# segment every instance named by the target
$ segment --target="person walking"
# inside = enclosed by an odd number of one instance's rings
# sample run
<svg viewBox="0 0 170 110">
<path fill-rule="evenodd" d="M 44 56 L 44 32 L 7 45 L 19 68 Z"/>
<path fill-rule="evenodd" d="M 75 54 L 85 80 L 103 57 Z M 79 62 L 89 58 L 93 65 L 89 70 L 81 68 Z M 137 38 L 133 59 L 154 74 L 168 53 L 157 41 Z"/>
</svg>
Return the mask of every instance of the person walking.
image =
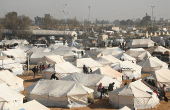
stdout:
<svg viewBox="0 0 170 110">
<path fill-rule="evenodd" d="M 98 91 L 101 93 L 100 98 L 101 99 L 102 99 L 103 89 L 102 83 L 100 83 L 98 87 Z"/>
<path fill-rule="evenodd" d="M 42 70 L 42 65 L 40 63 L 39 69 L 40 67 L 40 73 Z"/>
<path fill-rule="evenodd" d="M 34 68 L 32 70 L 34 74 L 33 78 L 35 78 L 36 72 L 36 66 L 34 66 Z"/>
</svg>

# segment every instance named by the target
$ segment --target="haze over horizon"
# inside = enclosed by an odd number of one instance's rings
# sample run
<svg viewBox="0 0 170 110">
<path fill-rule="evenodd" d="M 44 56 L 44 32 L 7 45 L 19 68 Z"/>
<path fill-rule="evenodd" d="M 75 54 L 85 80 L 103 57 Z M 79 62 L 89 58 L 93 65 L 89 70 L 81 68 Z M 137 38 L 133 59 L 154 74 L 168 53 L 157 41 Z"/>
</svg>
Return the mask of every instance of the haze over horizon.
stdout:
<svg viewBox="0 0 170 110">
<path fill-rule="evenodd" d="M 67 4 L 67 11 L 68 13 L 67 18 L 72 18 L 76 17 L 78 21 L 83 21 L 83 18 L 88 20 L 88 16 L 89 10 L 88 6 L 90 6 L 90 15 L 89 20 L 93 22 L 96 18 L 99 20 L 106 20 L 113 21 L 116 19 L 122 20 L 125 19 L 135 19 L 140 18 L 142 19 L 148 12 L 148 15 L 152 16 L 152 10 L 151 6 L 155 6 L 154 9 L 154 16 L 152 17 L 156 17 L 156 20 L 159 20 L 161 18 L 170 19 L 170 15 L 167 10 L 170 10 L 169 6 L 170 2 L 169 0 L 133 0 L 116 0 L 72 0 L 30 0 L 0 0 L 0 16 L 1 18 L 5 16 L 8 12 L 12 12 L 14 11 L 18 13 L 18 15 L 23 15 L 21 14 L 28 16 L 34 21 L 34 17 L 38 16 L 40 17 L 44 17 L 44 14 L 49 14 L 55 18 L 58 19 L 64 19 L 64 14 L 63 12 L 64 8 L 63 4 Z"/>
</svg>

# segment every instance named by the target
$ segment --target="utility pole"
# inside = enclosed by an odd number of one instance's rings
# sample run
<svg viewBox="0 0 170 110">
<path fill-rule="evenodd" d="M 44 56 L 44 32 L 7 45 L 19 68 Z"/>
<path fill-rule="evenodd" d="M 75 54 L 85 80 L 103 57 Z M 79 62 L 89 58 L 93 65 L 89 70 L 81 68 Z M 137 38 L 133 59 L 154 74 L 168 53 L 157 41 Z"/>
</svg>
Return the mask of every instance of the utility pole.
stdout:
<svg viewBox="0 0 170 110">
<path fill-rule="evenodd" d="M 146 32 L 147 34 L 147 12 L 146 14 Z M 146 34 L 145 35 L 146 38 Z"/>
<path fill-rule="evenodd" d="M 153 8 L 156 6 L 151 6 L 152 8 L 152 32 L 153 30 Z"/>
<path fill-rule="evenodd" d="M 64 8 L 63 12 L 65 17 L 65 23 L 64 30 L 64 34 L 63 45 L 65 45 L 66 37 L 65 31 L 66 29 L 66 16 L 68 13 L 66 11 L 67 4 L 64 4 Z"/>
</svg>

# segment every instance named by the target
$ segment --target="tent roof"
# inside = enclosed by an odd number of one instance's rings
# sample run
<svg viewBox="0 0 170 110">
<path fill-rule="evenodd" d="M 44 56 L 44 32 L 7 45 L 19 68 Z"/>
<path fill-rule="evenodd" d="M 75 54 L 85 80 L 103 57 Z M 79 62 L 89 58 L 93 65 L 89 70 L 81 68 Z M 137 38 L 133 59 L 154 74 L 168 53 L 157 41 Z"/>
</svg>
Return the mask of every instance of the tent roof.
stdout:
<svg viewBox="0 0 170 110">
<path fill-rule="evenodd" d="M 26 88 L 28 94 L 31 93 L 31 94 L 44 95 L 49 95 L 55 97 L 63 97 L 71 95 L 76 95 L 87 94 L 95 91 L 89 88 L 83 87 L 84 86 L 74 81 L 70 81 L 58 80 L 44 80 L 42 79 L 40 80 L 35 83 L 31 85 Z"/>
<path fill-rule="evenodd" d="M 155 48 L 151 51 L 155 52 L 159 52 L 164 54 L 166 51 L 170 52 L 170 50 L 161 46 L 159 46 Z"/>
<path fill-rule="evenodd" d="M 112 78 L 118 78 L 122 76 L 123 74 L 113 69 L 109 66 L 103 66 L 105 67 L 100 67 L 95 71 L 92 73 L 102 74 L 106 75 Z"/>
<path fill-rule="evenodd" d="M 77 59 L 75 62 L 77 67 L 83 67 L 84 64 L 86 67 L 94 68 L 92 67 L 101 67 L 102 65 L 91 58 L 80 58 L 82 59 Z"/>
<path fill-rule="evenodd" d="M 131 110 L 129 107 L 125 106 L 120 109 L 118 110 Z"/>
<path fill-rule="evenodd" d="M 25 96 L 15 91 L 8 86 L 4 83 L 1 83 L 0 86 L 1 90 L 0 88 L 0 94 L 1 92 L 0 97 L 0 101 L 7 101 L 7 102 L 20 100 L 21 99 L 25 97 Z"/>
<path fill-rule="evenodd" d="M 97 49 L 98 52 L 101 52 L 105 55 L 114 55 L 115 56 L 123 52 L 116 49 Z"/>
<path fill-rule="evenodd" d="M 101 55 L 102 53 L 101 52 L 91 51 L 86 51 L 87 56 L 94 57 L 102 56 Z"/>
<path fill-rule="evenodd" d="M 115 82 L 115 85 L 120 85 L 120 81 L 119 83 L 116 79 L 112 79 L 111 77 L 105 75 L 97 74 L 82 74 L 84 73 L 80 74 L 78 73 L 75 73 L 71 74 L 61 79 L 62 80 L 76 81 L 84 85 L 85 86 L 98 86 L 101 82 L 103 86 L 107 86 L 111 83 Z"/>
<path fill-rule="evenodd" d="M 27 102 L 21 105 L 19 105 L 15 107 L 10 108 L 9 110 L 50 110 L 50 109 L 41 104 L 35 100 L 33 100 L 28 102 Z"/>
<path fill-rule="evenodd" d="M 154 42 L 150 39 L 133 39 L 128 43 L 127 44 L 128 47 L 135 46 L 140 46 L 149 45 L 147 46 L 152 45 L 154 46 Z"/>
<path fill-rule="evenodd" d="M 147 97 L 152 97 L 152 95 L 147 92 L 149 92 L 153 93 L 153 91 L 141 81 L 141 79 L 138 80 L 134 82 L 131 82 L 131 83 L 127 85 L 117 89 L 116 90 L 111 92 L 111 94 L 115 94 L 120 95 L 129 96 L 140 97 L 140 98 L 144 97 L 142 98 Z"/>
<path fill-rule="evenodd" d="M 42 71 L 47 72 L 60 73 L 61 75 L 61 73 L 65 74 L 74 73 L 78 73 L 82 71 L 82 70 L 76 67 L 70 63 L 68 62 L 61 62 L 63 63 L 58 63 L 51 66 L 52 67 L 47 68 L 44 70 Z"/>
<path fill-rule="evenodd" d="M 116 57 L 117 59 L 121 59 L 120 58 L 125 60 L 126 62 L 126 60 L 131 61 L 135 61 L 136 59 L 132 57 L 125 53 L 122 53 L 117 56 Z"/>
<path fill-rule="evenodd" d="M 76 42 L 71 42 L 67 45 L 70 47 L 74 47 L 78 49 L 80 49 L 84 47 L 80 44 Z"/>
<path fill-rule="evenodd" d="M 23 82 L 23 79 L 20 78 L 15 75 L 9 71 L 7 70 L 4 70 L 0 71 L 0 81 L 4 82 L 5 83 L 10 86 L 16 85 L 21 82 Z"/>
<path fill-rule="evenodd" d="M 155 70 L 157 71 L 153 72 L 154 79 L 155 78 L 156 78 L 158 82 L 167 83 L 169 83 L 170 81 L 170 70 L 168 69 L 162 68 L 164 69 Z"/>
<path fill-rule="evenodd" d="M 47 55 L 43 57 L 42 60 L 45 61 L 50 61 L 55 63 L 59 63 L 66 62 L 60 55 Z"/>
<path fill-rule="evenodd" d="M 116 63 L 123 62 L 118 59 L 110 55 L 107 56 L 100 56 L 103 58 L 113 63 L 113 64 Z"/>
</svg>

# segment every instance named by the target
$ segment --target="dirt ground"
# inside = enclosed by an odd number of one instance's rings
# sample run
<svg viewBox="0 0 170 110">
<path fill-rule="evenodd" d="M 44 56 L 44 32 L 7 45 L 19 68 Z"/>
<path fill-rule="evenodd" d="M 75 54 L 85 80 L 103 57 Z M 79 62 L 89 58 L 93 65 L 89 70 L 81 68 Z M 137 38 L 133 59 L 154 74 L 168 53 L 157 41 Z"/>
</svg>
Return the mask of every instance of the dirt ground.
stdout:
<svg viewBox="0 0 170 110">
<path fill-rule="evenodd" d="M 94 104 L 90 104 L 89 106 L 80 108 L 71 108 L 70 110 L 93 110 L 91 109 L 96 110 L 107 110 L 105 109 L 113 110 L 117 110 L 117 109 L 110 106 L 109 103 L 109 98 L 103 98 L 102 100 L 98 99 L 95 99 L 95 100 Z M 18 77 L 21 77 L 24 81 L 24 88 L 25 88 L 32 84 L 41 79 L 41 74 L 36 75 L 35 79 L 34 77 L 33 79 L 33 73 L 29 72 L 31 73 L 28 75 L 23 75 Z M 160 100 L 160 104 L 156 106 L 157 107 L 150 109 L 146 109 L 149 110 L 170 110 L 170 99 L 169 102 L 165 102 L 163 99 L 161 102 Z M 47 108 L 50 108 L 52 110 L 68 110 L 70 109 L 65 108 L 49 107 Z M 26 102 L 26 90 L 22 91 L 24 92 L 20 92 L 24 95 L 25 95 L 24 102 Z M 170 93 L 167 92 L 166 94 L 168 98 L 169 100 L 170 98 Z M 150 74 L 142 74 L 142 77 L 148 76 Z M 131 80 L 127 80 L 128 83 L 132 81 Z M 122 85 L 126 82 L 124 81 L 123 81 Z M 26 70 L 25 73 L 27 73 Z"/>
</svg>

